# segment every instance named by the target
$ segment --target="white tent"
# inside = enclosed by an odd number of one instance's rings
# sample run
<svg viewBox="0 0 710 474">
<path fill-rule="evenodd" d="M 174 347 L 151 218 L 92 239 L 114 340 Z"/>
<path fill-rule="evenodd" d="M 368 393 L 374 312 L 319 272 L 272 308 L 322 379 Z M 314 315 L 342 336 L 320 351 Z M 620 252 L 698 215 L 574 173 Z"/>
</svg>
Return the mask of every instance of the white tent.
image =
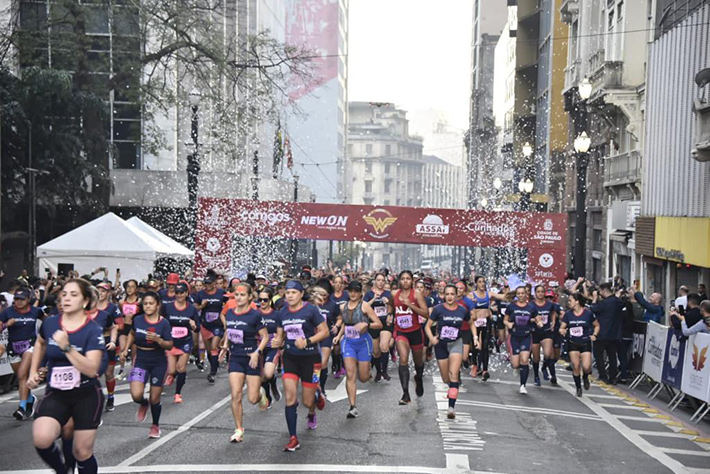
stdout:
<svg viewBox="0 0 710 474">
<path fill-rule="evenodd" d="M 194 258 L 194 253 L 173 239 L 143 221 L 135 216 L 125 221 L 128 224 L 159 241 L 171 249 L 176 256 L 184 256 L 187 258 Z"/>
<path fill-rule="evenodd" d="M 145 279 L 148 274 L 153 272 L 155 260 L 162 257 L 189 259 L 194 256 L 192 252 L 173 241 L 175 245 L 170 245 L 128 223 L 113 213 L 109 213 L 38 247 L 37 252 L 41 272 L 47 267 L 56 274 L 61 264 L 70 265 L 81 275 L 88 274 L 100 267 L 107 267 L 109 279 L 114 280 L 116 271 L 120 268 L 122 280 L 133 278 L 138 280 Z"/>
</svg>

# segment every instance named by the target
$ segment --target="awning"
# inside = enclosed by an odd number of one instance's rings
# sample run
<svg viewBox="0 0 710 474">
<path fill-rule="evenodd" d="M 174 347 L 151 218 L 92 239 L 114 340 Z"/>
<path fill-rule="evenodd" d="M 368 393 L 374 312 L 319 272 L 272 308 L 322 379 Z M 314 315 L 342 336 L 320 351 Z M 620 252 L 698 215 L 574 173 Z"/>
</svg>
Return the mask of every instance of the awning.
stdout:
<svg viewBox="0 0 710 474">
<path fill-rule="evenodd" d="M 616 242 L 627 243 L 631 236 L 631 232 L 625 231 L 614 231 L 616 232 L 612 232 L 609 236 L 609 239 L 614 242 Z"/>
</svg>

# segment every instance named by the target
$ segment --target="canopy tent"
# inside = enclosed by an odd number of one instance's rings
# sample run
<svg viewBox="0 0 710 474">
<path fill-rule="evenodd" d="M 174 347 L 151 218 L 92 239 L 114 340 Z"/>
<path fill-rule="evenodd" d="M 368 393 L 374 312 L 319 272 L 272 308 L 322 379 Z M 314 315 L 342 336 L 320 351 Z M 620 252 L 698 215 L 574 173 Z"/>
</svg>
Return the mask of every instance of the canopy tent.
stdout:
<svg viewBox="0 0 710 474">
<path fill-rule="evenodd" d="M 155 261 L 163 257 L 170 257 L 178 259 L 192 259 L 195 254 L 142 221 L 129 223 L 112 213 L 108 213 L 38 247 L 37 252 L 41 271 L 48 268 L 56 274 L 60 268 L 71 268 L 82 274 L 89 274 L 99 267 L 107 267 L 109 279 L 114 280 L 116 270 L 120 268 L 122 280 L 131 279 L 144 280 L 149 273 L 153 273 Z M 145 228 L 151 229 L 150 233 L 146 232 Z"/>
<path fill-rule="evenodd" d="M 187 248 L 176 241 L 140 219 L 134 216 L 125 221 L 127 223 L 142 232 L 156 239 L 173 250 L 173 256 L 184 256 L 190 259 L 194 257 L 194 253 Z"/>
</svg>

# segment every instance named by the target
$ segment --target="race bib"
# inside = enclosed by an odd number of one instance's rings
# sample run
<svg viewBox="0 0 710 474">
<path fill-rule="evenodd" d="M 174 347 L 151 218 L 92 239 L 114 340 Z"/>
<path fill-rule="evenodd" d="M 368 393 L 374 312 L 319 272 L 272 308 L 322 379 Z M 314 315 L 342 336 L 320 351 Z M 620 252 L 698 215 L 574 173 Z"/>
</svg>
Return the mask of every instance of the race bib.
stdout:
<svg viewBox="0 0 710 474">
<path fill-rule="evenodd" d="M 356 327 L 354 326 L 346 326 L 345 329 L 345 337 L 348 339 L 356 339 L 360 338 L 360 333 Z"/>
<path fill-rule="evenodd" d="M 530 318 L 527 316 L 516 316 L 515 319 L 515 325 L 518 326 L 524 326 L 528 325 Z"/>
<path fill-rule="evenodd" d="M 30 347 L 30 341 L 26 340 L 27 341 L 22 341 L 12 342 L 12 347 L 14 352 L 19 355 L 22 354 L 27 351 Z"/>
<path fill-rule="evenodd" d="M 123 312 L 125 316 L 132 316 L 136 314 L 137 310 L 137 305 L 135 304 L 124 304 L 123 307 Z"/>
<path fill-rule="evenodd" d="M 571 336 L 576 337 L 582 337 L 584 332 L 584 331 L 583 327 L 572 327 L 571 329 L 570 327 L 570 332 Z"/>
<path fill-rule="evenodd" d="M 51 377 L 49 383 L 50 387 L 60 390 L 70 390 L 79 387 L 81 382 L 81 376 L 79 371 L 74 366 L 66 366 L 62 367 L 53 367 Z"/>
<path fill-rule="evenodd" d="M 387 308 L 384 306 L 378 306 L 374 308 L 374 309 L 376 316 L 381 317 L 385 317 L 387 314 Z"/>
<path fill-rule="evenodd" d="M 412 315 L 403 315 L 401 316 L 397 316 L 396 320 L 399 327 L 403 329 L 411 328 L 413 325 Z"/>
<path fill-rule="evenodd" d="M 219 320 L 219 312 L 208 312 L 205 314 L 205 318 L 206 322 L 210 323 L 216 321 L 218 318 Z"/>
<path fill-rule="evenodd" d="M 482 327 L 487 325 L 487 319 L 485 318 L 477 318 L 474 323 L 475 327 Z"/>
<path fill-rule="evenodd" d="M 302 324 L 291 324 L 293 325 L 288 325 L 284 327 L 286 334 L 287 339 L 291 340 L 295 340 L 305 338 L 305 334 L 302 327 Z"/>
<path fill-rule="evenodd" d="M 459 329 L 455 327 L 449 326 L 442 326 L 440 335 L 442 339 L 452 340 L 456 340 L 458 337 Z"/>
<path fill-rule="evenodd" d="M 543 325 L 546 325 L 548 323 L 549 315 L 547 314 L 540 314 L 539 316 L 541 321 Z"/>
<path fill-rule="evenodd" d="M 234 344 L 243 344 L 244 342 L 244 337 L 243 330 L 233 329 L 227 329 L 227 336 L 229 341 Z"/>
<path fill-rule="evenodd" d="M 171 334 L 174 339 L 180 339 L 186 337 L 189 333 L 187 328 L 185 327 L 173 327 L 171 331 Z"/>
<path fill-rule="evenodd" d="M 129 382 L 138 382 L 145 383 L 147 373 L 145 369 L 134 367 L 130 372 L 128 379 Z"/>
</svg>

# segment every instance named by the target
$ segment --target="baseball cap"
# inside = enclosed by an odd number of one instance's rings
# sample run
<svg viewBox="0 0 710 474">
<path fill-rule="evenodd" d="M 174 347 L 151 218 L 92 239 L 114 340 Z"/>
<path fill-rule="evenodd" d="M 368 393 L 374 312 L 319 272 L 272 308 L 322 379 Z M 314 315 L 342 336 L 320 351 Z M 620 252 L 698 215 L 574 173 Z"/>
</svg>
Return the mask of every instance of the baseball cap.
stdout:
<svg viewBox="0 0 710 474">
<path fill-rule="evenodd" d="M 349 290 L 347 291 L 362 292 L 363 288 L 363 286 L 361 282 L 357 280 L 354 280 L 349 283 L 347 289 Z"/>
<path fill-rule="evenodd" d="M 204 277 L 203 281 L 205 284 L 209 284 L 214 283 L 215 279 L 214 275 L 210 274 Z"/>
<path fill-rule="evenodd" d="M 176 284 L 175 291 L 177 293 L 185 293 L 189 292 L 188 284 L 185 282 L 180 282 Z"/>
<path fill-rule="evenodd" d="M 112 288 L 110 283 L 106 282 L 102 282 L 95 286 L 98 288 L 101 288 L 108 291 L 111 291 Z"/>
<path fill-rule="evenodd" d="M 176 273 L 169 273 L 166 280 L 167 284 L 172 285 L 174 285 L 178 284 L 179 280 L 179 275 Z"/>
<path fill-rule="evenodd" d="M 549 289 L 545 291 L 545 297 L 555 297 L 555 292 L 551 289 Z"/>
<path fill-rule="evenodd" d="M 258 280 L 260 279 L 267 280 L 266 276 L 262 274 L 258 274 L 260 275 L 257 275 L 255 279 Z"/>
<path fill-rule="evenodd" d="M 14 294 L 14 299 L 30 299 L 31 293 L 29 289 L 30 288 L 21 288 L 17 290 L 16 290 Z"/>
</svg>

